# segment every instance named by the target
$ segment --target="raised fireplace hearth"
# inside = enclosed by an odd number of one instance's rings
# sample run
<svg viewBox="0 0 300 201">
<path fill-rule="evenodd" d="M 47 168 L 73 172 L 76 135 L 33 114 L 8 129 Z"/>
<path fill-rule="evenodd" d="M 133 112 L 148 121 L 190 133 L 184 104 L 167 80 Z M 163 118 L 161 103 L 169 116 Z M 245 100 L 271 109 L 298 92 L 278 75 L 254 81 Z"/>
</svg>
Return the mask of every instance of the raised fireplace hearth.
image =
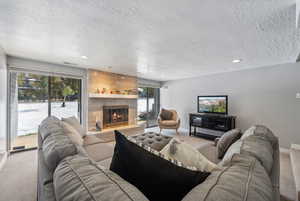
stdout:
<svg viewBox="0 0 300 201">
<path fill-rule="evenodd" d="M 119 126 L 128 125 L 128 114 L 129 106 L 127 105 L 117 105 L 115 106 L 103 106 L 103 128 L 107 128 Z"/>
</svg>

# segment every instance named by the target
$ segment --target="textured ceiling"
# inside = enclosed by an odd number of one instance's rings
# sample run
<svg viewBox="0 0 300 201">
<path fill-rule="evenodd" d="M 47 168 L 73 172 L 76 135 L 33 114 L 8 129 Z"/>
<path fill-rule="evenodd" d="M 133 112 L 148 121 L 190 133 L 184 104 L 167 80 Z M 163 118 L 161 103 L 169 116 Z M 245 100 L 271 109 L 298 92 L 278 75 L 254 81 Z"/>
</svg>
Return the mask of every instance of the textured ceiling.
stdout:
<svg viewBox="0 0 300 201">
<path fill-rule="evenodd" d="M 168 80 L 191 77 L 200 75 L 258 67 L 295 61 L 300 49 L 299 29 L 296 28 L 296 0 L 290 0 L 177 0 L 46 0 L 0 0 L 0 44 L 8 54 L 21 57 L 61 64 L 65 61 L 78 64 L 77 66 L 127 74 L 155 80 Z M 242 59 L 242 63 L 232 64 L 232 59 Z M 82 59 L 81 55 L 89 56 L 87 60 Z"/>
</svg>

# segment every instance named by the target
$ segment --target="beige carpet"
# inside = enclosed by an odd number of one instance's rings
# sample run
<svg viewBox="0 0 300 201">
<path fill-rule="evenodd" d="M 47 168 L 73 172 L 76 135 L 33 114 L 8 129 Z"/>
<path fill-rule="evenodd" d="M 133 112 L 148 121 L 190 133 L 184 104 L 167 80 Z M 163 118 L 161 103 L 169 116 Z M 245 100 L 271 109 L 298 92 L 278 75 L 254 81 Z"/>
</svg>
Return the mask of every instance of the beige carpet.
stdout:
<svg viewBox="0 0 300 201">
<path fill-rule="evenodd" d="M 280 175 L 280 187 L 281 197 L 281 201 L 295 201 L 296 193 L 295 194 L 296 191 L 295 184 L 293 179 L 292 170 L 291 166 L 289 153 L 281 153 L 280 156 L 280 170 L 281 168 Z"/>
<path fill-rule="evenodd" d="M 95 136 L 101 140 L 102 142 L 106 143 L 115 141 L 115 136 L 114 131 L 110 131 L 112 132 L 109 132 L 98 134 L 93 135 Z M 121 131 L 122 133 L 123 134 L 127 136 L 140 134 L 144 132 L 142 131 L 141 133 L 140 129 L 136 129 L 134 130 L 125 130 Z"/>
<path fill-rule="evenodd" d="M 36 193 L 37 171 L 37 151 L 35 150 L 33 151 L 29 151 L 18 153 L 16 153 L 9 157 L 8 161 L 0 172 L 0 187 L 1 191 L 0 196 L 0 201 L 36 201 Z M 292 175 L 289 154 L 281 153 L 281 187 L 282 201 L 294 201 L 295 195 L 295 186 L 292 177 Z M 171 131 L 165 131 L 162 133 L 170 135 L 175 135 L 175 132 Z M 152 129 L 147 129 L 147 131 L 156 131 L 158 130 Z M 115 145 L 111 142 L 107 144 Z M 187 139 L 184 136 L 183 139 Z"/>
<path fill-rule="evenodd" d="M 13 154 L 8 158 L 6 163 L 3 168 L 0 172 L 0 191 L 1 189 L 0 197 L 0 201 L 35 201 L 37 193 L 37 150 L 27 151 Z"/>
</svg>

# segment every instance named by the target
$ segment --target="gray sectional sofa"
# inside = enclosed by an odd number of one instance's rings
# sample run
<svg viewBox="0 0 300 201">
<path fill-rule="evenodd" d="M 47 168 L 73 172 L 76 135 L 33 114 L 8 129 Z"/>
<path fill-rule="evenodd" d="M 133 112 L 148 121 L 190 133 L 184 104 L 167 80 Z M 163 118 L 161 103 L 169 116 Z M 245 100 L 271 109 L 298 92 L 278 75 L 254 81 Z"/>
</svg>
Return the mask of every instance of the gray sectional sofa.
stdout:
<svg viewBox="0 0 300 201">
<path fill-rule="evenodd" d="M 124 180 L 116 174 L 109 170 L 110 161 L 113 154 L 113 144 L 108 144 L 99 142 L 92 136 L 85 137 L 83 146 L 74 144 L 63 131 L 60 120 L 54 117 L 49 117 L 41 123 L 39 129 L 38 146 L 38 201 L 71 201 L 75 200 L 86 201 L 144 201 L 148 200 L 138 189 Z M 254 126 L 246 131 L 240 140 L 236 142 L 229 148 L 224 157 L 219 163 L 221 169 L 215 171 L 203 182 L 190 191 L 182 201 L 237 201 L 241 200 L 246 201 L 280 201 L 279 186 L 279 152 L 278 139 L 274 136 L 270 130 L 263 126 Z M 211 143 L 198 150 L 209 158 L 214 154 L 215 148 Z M 139 138 L 147 142 L 147 136 Z"/>
</svg>

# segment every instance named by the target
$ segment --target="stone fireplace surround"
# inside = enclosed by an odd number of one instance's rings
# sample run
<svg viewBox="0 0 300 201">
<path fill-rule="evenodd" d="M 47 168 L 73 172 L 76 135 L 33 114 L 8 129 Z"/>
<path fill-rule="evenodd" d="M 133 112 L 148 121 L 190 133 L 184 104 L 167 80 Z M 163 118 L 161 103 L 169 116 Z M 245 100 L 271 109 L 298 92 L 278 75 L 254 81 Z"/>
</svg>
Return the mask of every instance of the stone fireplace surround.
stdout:
<svg viewBox="0 0 300 201">
<path fill-rule="evenodd" d="M 137 99 L 120 99 L 112 98 L 114 99 L 106 98 L 89 98 L 88 111 L 88 130 L 93 132 L 96 128 L 96 121 L 99 121 L 101 124 L 101 128 L 103 128 L 104 127 L 103 122 L 103 107 L 106 106 L 114 106 L 127 105 L 128 107 L 128 125 L 136 125 L 137 107 Z"/>
<path fill-rule="evenodd" d="M 128 126 L 137 125 L 136 119 L 137 117 L 137 96 L 132 96 L 132 94 L 124 95 L 126 94 L 115 94 L 116 91 L 123 92 L 130 90 L 137 90 L 138 86 L 136 77 L 129 76 L 112 73 L 100 71 L 93 70 L 89 70 L 88 77 L 88 90 L 89 94 L 88 105 L 88 131 L 96 131 L 96 121 L 100 122 L 100 125 L 103 130 L 103 106 L 117 106 L 124 105 L 128 106 Z M 118 126 L 122 128 L 122 125 Z"/>
</svg>

